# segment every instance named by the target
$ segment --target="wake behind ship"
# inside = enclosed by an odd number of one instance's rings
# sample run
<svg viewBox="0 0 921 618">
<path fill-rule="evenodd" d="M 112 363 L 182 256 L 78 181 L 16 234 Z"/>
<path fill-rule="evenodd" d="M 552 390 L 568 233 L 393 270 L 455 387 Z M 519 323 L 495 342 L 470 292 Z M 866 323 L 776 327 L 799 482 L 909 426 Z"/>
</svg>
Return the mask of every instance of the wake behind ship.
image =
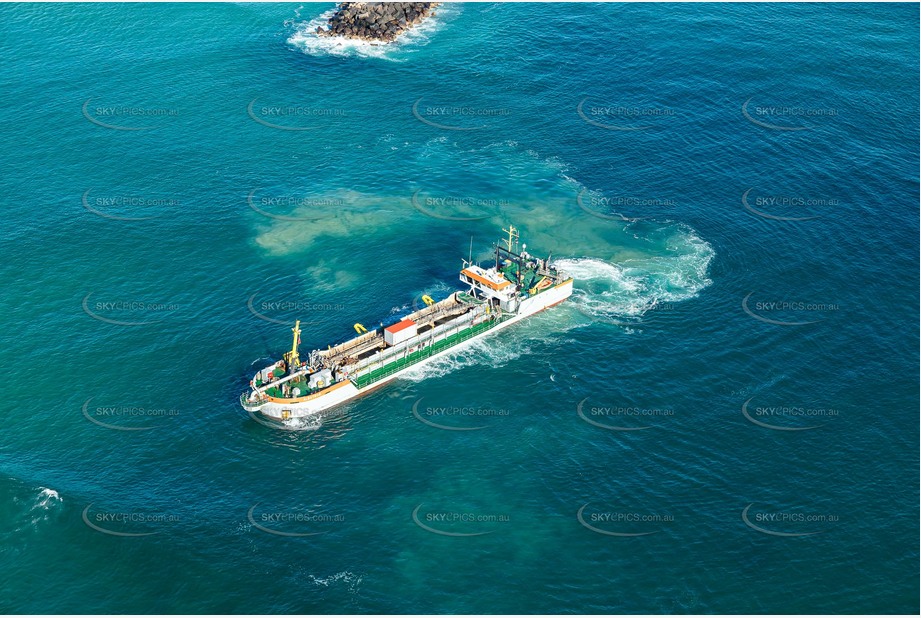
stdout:
<svg viewBox="0 0 921 618">
<path fill-rule="evenodd" d="M 265 367 L 254 375 L 249 389 L 240 396 L 241 406 L 250 413 L 258 413 L 271 420 L 284 422 L 314 415 L 393 380 L 414 366 L 423 365 L 448 353 L 461 344 L 505 327 L 563 301 L 572 294 L 573 278 L 551 265 L 549 258 L 539 259 L 527 253 L 525 244 L 518 252 L 519 233 L 515 227 L 509 226 L 506 239 L 495 245 L 495 264 L 486 269 L 465 259 L 459 277 L 469 288 L 458 290 L 442 301 L 435 302 L 428 296 L 423 297 L 426 307 L 405 316 L 395 323 L 369 331 L 360 324 L 355 325 L 358 336 L 343 343 L 310 352 L 307 362 L 300 360 L 298 349 L 301 333 L 298 320 L 293 329 L 292 347 L 281 360 Z"/>
</svg>

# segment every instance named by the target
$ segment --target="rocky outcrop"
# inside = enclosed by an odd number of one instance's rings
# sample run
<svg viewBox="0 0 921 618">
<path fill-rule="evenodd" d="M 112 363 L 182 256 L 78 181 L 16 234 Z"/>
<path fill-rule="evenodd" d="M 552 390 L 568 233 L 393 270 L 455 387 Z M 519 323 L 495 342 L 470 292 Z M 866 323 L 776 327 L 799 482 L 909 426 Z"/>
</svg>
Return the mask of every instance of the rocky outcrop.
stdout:
<svg viewBox="0 0 921 618">
<path fill-rule="evenodd" d="M 387 43 L 393 42 L 402 34 L 429 16 L 434 14 L 434 9 L 438 3 L 430 2 L 389 2 L 345 2 L 340 4 L 333 16 L 328 21 L 328 28 L 317 27 L 316 34 L 320 36 L 338 36 L 348 38 Z"/>
</svg>

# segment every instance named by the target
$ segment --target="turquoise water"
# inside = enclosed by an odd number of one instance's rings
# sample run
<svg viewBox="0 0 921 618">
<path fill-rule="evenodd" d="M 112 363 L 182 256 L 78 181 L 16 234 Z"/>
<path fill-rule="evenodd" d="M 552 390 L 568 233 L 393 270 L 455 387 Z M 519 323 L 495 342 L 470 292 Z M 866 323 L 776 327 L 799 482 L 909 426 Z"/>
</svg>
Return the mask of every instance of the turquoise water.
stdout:
<svg viewBox="0 0 921 618">
<path fill-rule="evenodd" d="M 1 6 L 4 149 L 0 179 L 7 214 L 0 238 L 6 423 L 0 438 L 0 610 L 33 613 L 243 612 L 917 613 L 918 607 L 918 10 L 916 5 L 450 5 L 398 47 L 340 46 L 309 36 L 330 5 L 24 5 Z M 480 260 L 509 223 L 519 226 L 531 252 L 552 257 L 578 279 L 570 301 L 331 412 L 318 422 L 281 431 L 256 423 L 236 403 L 253 370 L 290 346 L 289 322 L 303 320 L 302 352 L 345 339 L 357 321 L 369 326 L 405 315 L 424 294 L 445 298 L 470 247 Z"/>
</svg>

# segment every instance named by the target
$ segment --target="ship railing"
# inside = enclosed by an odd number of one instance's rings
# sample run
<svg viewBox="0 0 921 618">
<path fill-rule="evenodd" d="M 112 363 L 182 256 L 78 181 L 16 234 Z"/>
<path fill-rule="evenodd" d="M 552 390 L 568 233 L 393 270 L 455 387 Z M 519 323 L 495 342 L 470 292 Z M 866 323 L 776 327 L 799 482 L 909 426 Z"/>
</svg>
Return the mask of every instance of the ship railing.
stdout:
<svg viewBox="0 0 921 618">
<path fill-rule="evenodd" d="M 538 275 L 550 277 L 552 279 L 557 282 L 564 280 L 567 278 L 565 273 L 563 271 L 553 268 L 546 268 L 538 267 L 535 271 Z"/>
<path fill-rule="evenodd" d="M 425 346 L 421 351 L 428 353 L 444 344 L 442 342 L 463 330 L 480 327 L 483 322 L 475 325 L 471 325 L 477 316 L 473 315 L 464 319 L 442 325 L 431 331 L 425 341 Z M 357 369 L 358 373 L 369 373 L 380 369 L 395 357 L 400 355 L 404 357 L 418 353 L 420 349 L 415 352 L 408 352 L 409 348 L 416 345 L 420 342 L 408 342 L 397 347 L 387 350 L 387 353 L 377 358 L 371 357 Z M 459 340 L 463 341 L 473 335 L 469 333 Z M 499 319 L 498 315 L 493 319 Z"/>
<path fill-rule="evenodd" d="M 356 387 L 361 388 L 379 381 L 392 375 L 421 360 L 432 356 L 447 349 L 445 341 L 441 340 L 421 350 L 411 353 L 400 359 L 392 361 L 386 369 L 381 372 L 382 367 L 366 367 L 359 372 L 350 376 L 350 380 Z M 479 323 L 470 327 L 456 339 L 451 345 L 456 345 L 477 335 L 490 328 L 493 322 L 502 320 L 494 318 Z"/>
<path fill-rule="evenodd" d="M 433 311 L 429 311 L 423 314 L 412 314 L 406 317 L 412 320 L 419 324 L 429 324 L 448 315 L 458 314 L 469 309 L 458 302 L 453 304 L 441 307 Z"/>
<path fill-rule="evenodd" d="M 418 326 L 431 326 L 433 330 L 438 328 L 444 325 L 434 326 L 437 321 L 445 319 L 453 320 L 461 318 L 464 314 L 469 312 L 474 308 L 470 305 L 457 303 L 451 307 L 435 313 L 430 314 L 421 319 L 416 320 Z"/>
<path fill-rule="evenodd" d="M 360 349 L 363 351 L 369 347 L 373 347 L 379 343 L 384 341 L 383 336 L 376 329 L 369 332 L 337 345 L 325 350 L 317 350 L 320 357 L 324 359 L 328 363 L 335 359 L 354 354 L 361 354 L 356 350 Z"/>
<path fill-rule="evenodd" d="M 271 388 L 278 387 L 283 384 L 302 376 L 306 375 L 308 372 L 308 367 L 303 367 L 294 372 L 279 379 L 265 383 L 253 390 L 261 394 Z"/>
<path fill-rule="evenodd" d="M 257 393 L 257 398 L 250 398 L 254 393 L 251 391 L 245 391 L 240 396 L 240 402 L 242 406 L 251 405 L 260 405 L 268 402 L 268 397 L 262 393 Z"/>
<path fill-rule="evenodd" d="M 431 321 L 441 316 L 458 311 L 458 306 L 463 304 L 457 299 L 458 292 L 455 292 L 446 298 L 430 306 L 423 307 L 405 317 L 417 322 L 426 321 Z"/>
<path fill-rule="evenodd" d="M 344 342 L 334 346 L 326 350 L 317 350 L 321 357 L 329 358 L 337 356 L 345 352 L 351 352 L 355 347 L 378 338 L 383 339 L 380 333 L 375 329 Z"/>
<path fill-rule="evenodd" d="M 466 292 L 458 292 L 458 298 L 461 302 L 465 304 L 476 305 L 482 305 L 485 301 L 481 299 L 477 298 Z"/>
<path fill-rule="evenodd" d="M 407 349 L 415 346 L 421 343 L 417 340 L 402 343 L 392 347 L 387 348 L 383 351 L 359 362 L 355 367 L 354 371 L 363 371 L 376 365 L 386 364 L 386 362 L 393 357 L 405 353 Z M 459 330 L 466 324 L 473 321 L 480 314 L 477 312 L 470 312 L 461 316 L 456 320 L 440 325 L 425 333 L 425 344 L 430 345 L 436 343 L 435 339 L 444 334 Z"/>
</svg>

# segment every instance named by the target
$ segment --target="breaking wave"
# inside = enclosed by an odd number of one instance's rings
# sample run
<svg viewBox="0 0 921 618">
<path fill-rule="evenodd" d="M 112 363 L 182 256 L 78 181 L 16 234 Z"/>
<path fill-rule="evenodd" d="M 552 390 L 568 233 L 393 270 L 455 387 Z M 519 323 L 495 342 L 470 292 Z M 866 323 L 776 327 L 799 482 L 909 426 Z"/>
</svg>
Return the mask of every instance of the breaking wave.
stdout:
<svg viewBox="0 0 921 618">
<path fill-rule="evenodd" d="M 438 6 L 434 14 L 428 17 L 419 24 L 407 31 L 397 40 L 390 44 L 378 43 L 342 37 L 322 37 L 315 34 L 318 27 L 324 26 L 337 9 L 331 9 L 309 20 L 300 20 L 300 8 L 296 11 L 294 19 L 286 21 L 285 26 L 295 29 L 287 40 L 288 44 L 311 56 L 325 56 L 374 58 L 402 63 L 406 59 L 398 57 L 401 53 L 413 51 L 427 44 L 434 33 L 441 29 L 446 17 L 459 11 L 460 8 L 449 3 Z"/>
<path fill-rule="evenodd" d="M 354 574 L 350 571 L 344 571 L 325 577 L 317 577 L 313 575 L 309 575 L 311 581 L 316 587 L 328 588 L 332 585 L 339 584 L 346 586 L 350 592 L 355 593 L 362 581 L 362 576 Z"/>
<path fill-rule="evenodd" d="M 32 510 L 39 509 L 46 510 L 63 501 L 58 492 L 52 489 L 41 487 L 35 504 Z"/>
<path fill-rule="evenodd" d="M 47 521 L 59 511 L 59 507 L 63 504 L 63 500 L 57 491 L 44 487 L 38 487 L 38 493 L 30 500 L 25 500 L 21 498 L 14 498 L 12 503 L 20 505 L 22 517 L 25 522 L 15 528 L 14 532 L 20 532 L 37 526 L 42 522 Z"/>
</svg>

